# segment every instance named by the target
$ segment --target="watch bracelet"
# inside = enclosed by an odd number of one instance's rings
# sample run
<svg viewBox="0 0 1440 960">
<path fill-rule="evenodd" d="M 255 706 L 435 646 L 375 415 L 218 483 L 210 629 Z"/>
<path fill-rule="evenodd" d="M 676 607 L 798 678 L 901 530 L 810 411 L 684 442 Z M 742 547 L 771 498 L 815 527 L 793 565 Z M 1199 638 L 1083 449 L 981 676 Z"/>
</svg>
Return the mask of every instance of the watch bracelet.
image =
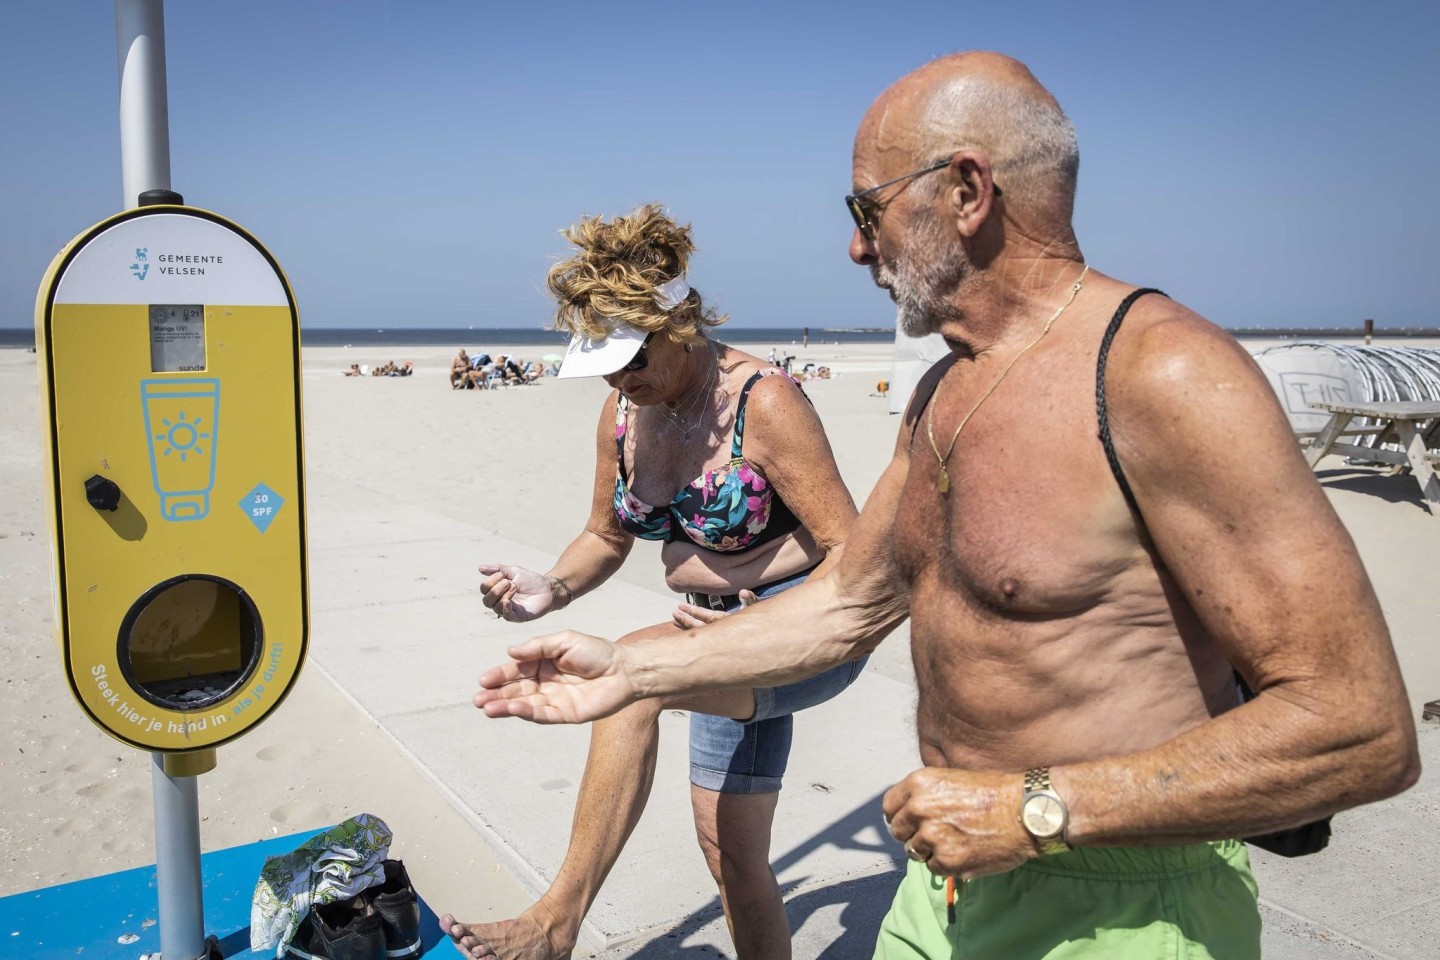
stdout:
<svg viewBox="0 0 1440 960">
<path fill-rule="evenodd" d="M 1036 767 L 1027 770 L 1024 776 L 1024 789 L 1026 793 L 1030 793 L 1042 790 L 1053 790 L 1050 778 L 1050 767 Z"/>
<path fill-rule="evenodd" d="M 1036 767 L 1027 770 L 1024 776 L 1023 790 L 1024 795 L 1044 791 L 1059 797 L 1055 792 L 1050 777 L 1050 767 Z M 1067 852 L 1073 849 L 1069 843 L 1066 835 L 1069 825 L 1068 820 L 1057 837 L 1046 839 L 1031 834 L 1043 854 L 1049 855 Z M 1064 803 L 1063 799 L 1059 802 Z"/>
</svg>

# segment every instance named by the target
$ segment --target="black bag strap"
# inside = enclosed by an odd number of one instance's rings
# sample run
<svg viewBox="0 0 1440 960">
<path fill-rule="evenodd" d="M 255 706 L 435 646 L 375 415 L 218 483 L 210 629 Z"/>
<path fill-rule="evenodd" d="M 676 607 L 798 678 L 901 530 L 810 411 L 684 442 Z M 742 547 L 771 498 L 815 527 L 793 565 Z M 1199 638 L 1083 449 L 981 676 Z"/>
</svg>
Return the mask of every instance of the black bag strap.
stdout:
<svg viewBox="0 0 1440 960">
<path fill-rule="evenodd" d="M 1133 291 L 1120 303 L 1107 328 L 1101 342 L 1097 360 L 1096 389 L 1096 403 L 1099 435 L 1109 466 L 1128 504 L 1137 515 L 1142 514 L 1118 460 L 1110 433 L 1105 389 L 1106 371 L 1111 343 L 1134 302 L 1143 296 L 1152 293 L 1167 296 L 1157 288 L 1140 288 Z"/>
<path fill-rule="evenodd" d="M 1143 515 L 1120 465 L 1110 434 L 1105 393 L 1105 375 L 1109 352 L 1113 339 L 1130 308 L 1140 297 L 1150 293 L 1164 294 L 1156 288 L 1141 288 L 1132 292 L 1120 303 L 1102 339 L 1097 359 L 1096 400 L 1099 434 L 1111 470 L 1129 506 L 1143 522 Z M 1246 842 L 1285 857 L 1299 857 L 1319 852 L 1327 846 L 1331 835 L 1331 817 L 1325 817 L 1317 821 L 1264 835 L 1243 838 Z M 1233 671 L 1239 701 L 1243 703 L 1256 695 L 1237 671 Z"/>
<path fill-rule="evenodd" d="M 940 382 L 948 372 L 949 368 L 954 365 L 958 358 L 955 354 L 951 353 L 934 363 L 929 369 L 933 370 L 940 369 L 940 373 L 933 377 L 928 390 L 921 396 L 918 387 L 910 402 L 915 418 L 910 427 L 911 438 L 912 442 L 925 411 L 938 389 Z"/>
</svg>

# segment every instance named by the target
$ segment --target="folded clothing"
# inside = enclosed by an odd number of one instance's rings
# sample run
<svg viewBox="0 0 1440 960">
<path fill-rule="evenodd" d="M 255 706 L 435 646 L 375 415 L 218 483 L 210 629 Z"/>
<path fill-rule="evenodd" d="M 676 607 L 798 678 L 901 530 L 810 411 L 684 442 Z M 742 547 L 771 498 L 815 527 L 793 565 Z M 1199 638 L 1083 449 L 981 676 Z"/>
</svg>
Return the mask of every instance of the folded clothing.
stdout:
<svg viewBox="0 0 1440 960">
<path fill-rule="evenodd" d="M 386 883 L 385 863 L 393 836 L 389 827 L 378 817 L 362 813 L 312 838 L 290 853 L 267 859 L 257 882 L 252 902 L 251 949 L 274 948 L 277 957 L 282 955 L 286 943 L 294 939 L 306 915 L 317 906 L 346 900 L 373 886 Z"/>
</svg>

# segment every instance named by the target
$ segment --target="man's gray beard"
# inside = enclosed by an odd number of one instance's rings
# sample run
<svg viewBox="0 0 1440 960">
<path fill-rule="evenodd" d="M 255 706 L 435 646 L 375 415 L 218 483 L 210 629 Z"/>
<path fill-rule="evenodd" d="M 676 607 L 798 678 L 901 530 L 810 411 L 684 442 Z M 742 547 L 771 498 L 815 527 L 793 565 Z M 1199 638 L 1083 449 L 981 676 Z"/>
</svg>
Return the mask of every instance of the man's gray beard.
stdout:
<svg viewBox="0 0 1440 960">
<path fill-rule="evenodd" d="M 916 217 L 911 233 L 907 236 L 892 266 L 871 263 L 870 269 L 875 284 L 890 291 L 898 309 L 897 326 L 908 337 L 919 338 L 938 332 L 943 321 L 956 317 L 956 312 L 946 295 L 954 292 L 966 275 L 963 251 L 956 250 L 961 262 L 946 264 L 943 251 L 947 243 L 938 223 L 923 215 Z"/>
</svg>

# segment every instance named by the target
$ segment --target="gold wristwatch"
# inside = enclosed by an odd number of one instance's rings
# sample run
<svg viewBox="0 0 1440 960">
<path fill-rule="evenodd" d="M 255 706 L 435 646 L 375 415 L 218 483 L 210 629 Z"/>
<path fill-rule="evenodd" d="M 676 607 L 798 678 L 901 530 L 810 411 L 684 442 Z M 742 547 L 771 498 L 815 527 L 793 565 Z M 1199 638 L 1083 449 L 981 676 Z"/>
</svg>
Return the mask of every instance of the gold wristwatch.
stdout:
<svg viewBox="0 0 1440 960">
<path fill-rule="evenodd" d="M 1064 832 L 1068 822 L 1068 807 L 1052 787 L 1048 766 L 1027 770 L 1024 780 L 1024 791 L 1020 812 L 1021 823 L 1028 833 L 1033 837 L 1042 853 L 1047 855 L 1066 852 L 1071 849 L 1064 839 Z"/>
</svg>

